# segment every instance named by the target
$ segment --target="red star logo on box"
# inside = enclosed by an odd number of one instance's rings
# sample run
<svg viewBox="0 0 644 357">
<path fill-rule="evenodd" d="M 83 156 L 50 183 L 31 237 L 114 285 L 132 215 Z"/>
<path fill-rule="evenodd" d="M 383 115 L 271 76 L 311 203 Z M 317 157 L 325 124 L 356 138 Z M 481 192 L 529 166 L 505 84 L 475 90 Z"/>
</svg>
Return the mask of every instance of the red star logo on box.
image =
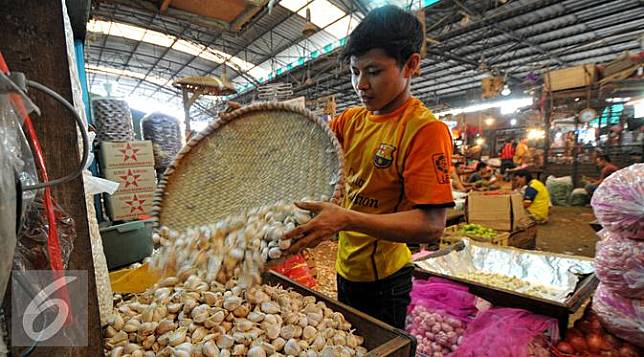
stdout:
<svg viewBox="0 0 644 357">
<path fill-rule="evenodd" d="M 124 149 L 119 149 L 119 150 L 123 155 L 123 161 L 125 162 L 132 158 L 133 162 L 137 160 L 137 153 L 141 150 L 135 148 L 130 145 L 130 143 L 127 143 Z"/>
<path fill-rule="evenodd" d="M 125 183 L 125 188 L 129 187 L 131 185 L 137 187 L 138 187 L 139 180 L 141 176 L 140 174 L 134 174 L 131 169 L 128 169 L 128 171 L 126 175 L 119 176 Z"/>
<path fill-rule="evenodd" d="M 145 212 L 143 206 L 144 202 L 148 201 L 147 200 L 139 199 L 137 195 L 135 193 L 132 197 L 132 200 L 124 202 L 129 206 L 130 206 L 130 213 L 133 213 L 137 211 L 137 210 L 143 213 Z"/>
</svg>

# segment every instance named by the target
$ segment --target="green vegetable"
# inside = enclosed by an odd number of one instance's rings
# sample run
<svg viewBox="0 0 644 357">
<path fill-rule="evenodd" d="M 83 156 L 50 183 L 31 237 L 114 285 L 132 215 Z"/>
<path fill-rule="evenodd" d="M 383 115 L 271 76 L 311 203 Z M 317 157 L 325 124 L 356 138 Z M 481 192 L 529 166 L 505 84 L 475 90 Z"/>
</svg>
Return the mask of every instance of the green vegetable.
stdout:
<svg viewBox="0 0 644 357">
<path fill-rule="evenodd" d="M 473 235 L 485 238 L 491 239 L 497 236 L 498 232 L 493 229 L 479 225 L 475 224 L 465 224 L 460 227 L 458 231 L 460 233 Z"/>
</svg>

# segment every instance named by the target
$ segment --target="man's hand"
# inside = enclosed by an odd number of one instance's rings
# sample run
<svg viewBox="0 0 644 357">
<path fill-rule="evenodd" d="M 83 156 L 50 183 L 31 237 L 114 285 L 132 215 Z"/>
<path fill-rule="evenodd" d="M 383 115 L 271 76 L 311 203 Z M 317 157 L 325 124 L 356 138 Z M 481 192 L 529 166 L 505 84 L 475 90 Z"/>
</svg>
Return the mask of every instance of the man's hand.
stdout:
<svg viewBox="0 0 644 357">
<path fill-rule="evenodd" d="M 227 107 L 224 112 L 226 113 L 231 112 L 235 110 L 239 109 L 243 106 L 239 103 L 234 101 L 228 101 L 227 103 Z"/>
<path fill-rule="evenodd" d="M 305 224 L 299 226 L 284 235 L 281 239 L 293 239 L 294 237 L 303 236 L 294 241 L 288 252 L 296 253 L 305 248 L 310 247 L 315 247 L 321 242 L 330 238 L 341 230 L 345 229 L 350 211 L 347 210 L 335 204 L 324 202 L 296 202 L 295 205 L 302 209 L 310 211 L 315 214 L 314 218 Z"/>
</svg>

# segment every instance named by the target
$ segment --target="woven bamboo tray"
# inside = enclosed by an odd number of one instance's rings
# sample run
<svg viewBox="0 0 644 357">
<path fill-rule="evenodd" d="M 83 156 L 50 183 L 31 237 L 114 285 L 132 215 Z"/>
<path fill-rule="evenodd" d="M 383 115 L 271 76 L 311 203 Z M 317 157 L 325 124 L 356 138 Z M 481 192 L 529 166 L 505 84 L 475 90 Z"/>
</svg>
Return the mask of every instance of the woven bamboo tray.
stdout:
<svg viewBox="0 0 644 357">
<path fill-rule="evenodd" d="M 333 202 L 340 203 L 343 186 L 343 159 L 341 146 L 325 122 L 307 110 L 283 103 L 258 103 L 221 115 L 204 130 L 196 135 L 183 147 L 165 173 L 156 190 L 152 211 L 156 227 L 165 226 L 178 230 L 198 225 L 211 224 L 224 217 L 281 200 L 292 202 L 307 197 L 318 200 L 324 194 Z"/>
</svg>

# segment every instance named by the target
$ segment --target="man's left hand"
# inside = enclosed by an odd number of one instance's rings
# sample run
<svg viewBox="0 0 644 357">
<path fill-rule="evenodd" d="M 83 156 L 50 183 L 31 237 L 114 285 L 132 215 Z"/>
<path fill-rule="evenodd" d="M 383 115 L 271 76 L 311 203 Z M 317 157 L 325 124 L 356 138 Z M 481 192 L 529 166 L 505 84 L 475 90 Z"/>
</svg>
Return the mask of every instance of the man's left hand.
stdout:
<svg viewBox="0 0 644 357">
<path fill-rule="evenodd" d="M 289 249 L 289 253 L 296 253 L 305 248 L 310 247 L 315 247 L 321 242 L 330 238 L 337 233 L 345 228 L 349 211 L 335 204 L 327 202 L 296 202 L 295 205 L 300 208 L 314 213 L 315 217 L 310 221 L 297 227 L 291 231 L 286 233 L 282 238 L 286 240 L 301 236 L 293 243 Z"/>
</svg>

